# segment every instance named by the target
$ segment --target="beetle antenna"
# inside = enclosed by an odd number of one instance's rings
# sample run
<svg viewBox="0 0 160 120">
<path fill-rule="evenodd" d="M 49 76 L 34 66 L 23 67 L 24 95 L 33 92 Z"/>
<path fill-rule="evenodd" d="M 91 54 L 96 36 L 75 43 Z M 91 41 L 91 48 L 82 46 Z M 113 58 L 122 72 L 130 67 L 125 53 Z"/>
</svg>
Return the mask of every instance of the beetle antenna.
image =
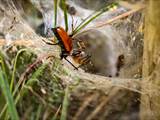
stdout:
<svg viewBox="0 0 160 120">
<path fill-rule="evenodd" d="M 72 63 L 66 58 L 64 58 L 67 62 L 71 64 L 77 71 L 79 69 L 77 67 L 72 64 L 74 63 Z"/>
</svg>

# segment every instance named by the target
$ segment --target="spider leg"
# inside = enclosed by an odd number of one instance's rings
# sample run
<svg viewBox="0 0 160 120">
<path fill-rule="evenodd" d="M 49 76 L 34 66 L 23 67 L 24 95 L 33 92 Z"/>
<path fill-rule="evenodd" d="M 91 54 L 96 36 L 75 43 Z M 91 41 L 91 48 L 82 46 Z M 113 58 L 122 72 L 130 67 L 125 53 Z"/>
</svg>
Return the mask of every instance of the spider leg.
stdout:
<svg viewBox="0 0 160 120">
<path fill-rule="evenodd" d="M 80 50 L 73 50 L 72 54 L 70 55 L 74 57 L 79 56 L 82 51 Z"/>
<path fill-rule="evenodd" d="M 90 55 L 88 55 L 82 58 L 82 64 L 77 67 L 77 68 L 81 67 L 90 62 L 91 55 L 90 57 Z"/>
</svg>

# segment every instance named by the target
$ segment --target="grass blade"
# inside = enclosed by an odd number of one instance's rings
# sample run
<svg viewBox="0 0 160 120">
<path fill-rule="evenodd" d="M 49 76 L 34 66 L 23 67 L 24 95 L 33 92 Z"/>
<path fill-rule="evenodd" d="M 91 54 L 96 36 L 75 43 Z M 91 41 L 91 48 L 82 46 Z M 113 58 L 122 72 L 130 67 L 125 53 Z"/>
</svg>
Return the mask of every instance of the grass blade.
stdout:
<svg viewBox="0 0 160 120">
<path fill-rule="evenodd" d="M 65 94 L 62 107 L 62 111 L 61 115 L 60 120 L 66 120 L 67 118 L 67 110 L 69 103 L 68 96 L 69 98 L 69 87 L 67 86 L 65 90 Z"/>
<path fill-rule="evenodd" d="M 14 66 L 12 74 L 12 82 L 10 83 L 13 83 L 15 74 L 15 72 L 17 64 L 18 56 L 23 52 L 24 52 L 28 51 L 33 52 L 27 49 L 23 49 L 19 50 L 19 51 L 16 56 L 14 64 Z M 12 95 L 14 98 L 16 94 L 18 90 L 18 89 L 20 86 L 24 81 L 23 80 L 19 80 L 15 87 L 14 91 L 13 91 Z M 5 104 L 1 112 L 0 113 L 0 119 L 2 117 L 5 112 L 7 108 L 7 104 Z M 21 96 L 20 95 L 21 91 L 19 91 L 18 96 L 17 94 L 15 101 L 15 103 L 16 105 L 20 97 L 23 97 Z M 30 81 L 29 79 L 27 83 L 31 82 Z M 10 85 L 11 87 L 11 84 Z"/>
<path fill-rule="evenodd" d="M 42 64 L 38 69 L 37 67 L 37 69 L 33 74 L 29 80 L 28 79 L 25 85 L 22 83 L 26 82 L 23 80 L 22 82 L 20 79 L 18 84 L 17 84 L 13 93 L 13 95 L 14 97 L 21 83 L 22 84 L 22 88 L 21 86 L 20 90 L 15 99 L 15 104 L 17 104 L 17 102 L 18 102 L 20 98 L 22 98 L 27 91 L 26 90 L 24 86 L 26 85 L 27 86 L 32 86 L 35 82 L 39 82 L 38 81 L 36 78 L 42 74 L 44 73 L 42 73 L 47 66 L 47 63 Z"/>
<path fill-rule="evenodd" d="M 5 63 L 2 53 L 0 53 L 0 64 L 2 68 L 2 70 L 4 73 L 5 79 L 9 80 L 8 79 L 6 69 L 7 65 L 6 67 Z"/>
<path fill-rule="evenodd" d="M 40 104 L 37 111 L 36 118 L 35 120 L 39 120 L 40 118 L 41 113 L 42 109 L 42 105 Z"/>
<path fill-rule="evenodd" d="M 54 29 L 57 25 L 57 6 L 58 0 L 54 0 Z"/>
<path fill-rule="evenodd" d="M 37 77 L 42 74 L 43 71 L 46 67 L 47 63 L 44 64 L 38 68 L 35 72 L 27 82 L 26 85 L 29 86 L 33 86 L 31 85 L 35 83 L 33 82 L 37 82 L 36 77 Z M 19 100 L 19 99 L 23 97 L 23 94 L 27 91 L 24 91 L 24 84 L 21 89 L 17 95 L 15 99 L 15 104 L 17 104 Z M 20 81 L 22 80 L 18 81 L 18 83 L 16 85 L 12 95 L 15 97 L 16 92 L 17 94 L 18 88 L 19 88 L 21 84 L 23 84 L 24 81 Z M 5 112 L 7 108 L 7 105 L 5 105 L 2 110 L 0 114 L 0 119 L 2 116 Z"/>
<path fill-rule="evenodd" d="M 105 12 L 108 11 L 108 10 L 118 4 L 116 3 L 114 3 L 110 5 L 103 8 L 96 12 L 92 15 L 88 15 L 90 16 L 88 17 L 83 21 L 82 21 L 78 27 L 74 30 L 72 34 L 74 35 L 75 34 L 78 32 L 92 21 Z"/>
<path fill-rule="evenodd" d="M 15 58 L 13 70 L 11 79 L 10 88 L 11 93 L 12 92 L 14 80 L 15 79 L 15 75 L 17 63 L 18 58 L 20 54 L 28 50 L 26 49 L 22 49 L 20 50 L 19 50 Z"/>
<path fill-rule="evenodd" d="M 59 113 L 61 109 L 61 105 L 60 105 L 56 112 L 51 120 L 57 120 L 58 113 Z"/>
<path fill-rule="evenodd" d="M 61 0 L 62 6 L 64 13 L 65 26 L 66 33 L 68 30 L 68 18 L 67 13 L 66 0 Z"/>
<path fill-rule="evenodd" d="M 19 120 L 18 114 L 15 106 L 14 101 L 9 88 L 8 80 L 5 79 L 3 71 L 0 69 L 0 85 L 1 87 L 7 102 L 8 108 L 10 115 L 13 120 Z"/>
</svg>

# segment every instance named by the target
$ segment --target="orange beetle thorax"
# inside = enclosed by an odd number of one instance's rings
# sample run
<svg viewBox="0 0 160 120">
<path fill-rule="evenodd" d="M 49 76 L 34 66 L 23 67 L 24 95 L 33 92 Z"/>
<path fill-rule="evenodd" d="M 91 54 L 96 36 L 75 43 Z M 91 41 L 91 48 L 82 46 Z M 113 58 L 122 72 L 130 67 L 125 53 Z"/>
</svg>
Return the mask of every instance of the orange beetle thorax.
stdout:
<svg viewBox="0 0 160 120">
<path fill-rule="evenodd" d="M 56 33 L 54 33 L 58 35 L 56 36 L 58 40 L 61 42 L 62 42 L 63 45 L 66 51 L 66 52 L 70 53 L 72 50 L 72 38 L 70 37 L 69 36 L 65 30 L 61 27 L 57 27 L 56 29 Z M 57 36 L 58 36 L 59 37 L 57 37 Z"/>
</svg>

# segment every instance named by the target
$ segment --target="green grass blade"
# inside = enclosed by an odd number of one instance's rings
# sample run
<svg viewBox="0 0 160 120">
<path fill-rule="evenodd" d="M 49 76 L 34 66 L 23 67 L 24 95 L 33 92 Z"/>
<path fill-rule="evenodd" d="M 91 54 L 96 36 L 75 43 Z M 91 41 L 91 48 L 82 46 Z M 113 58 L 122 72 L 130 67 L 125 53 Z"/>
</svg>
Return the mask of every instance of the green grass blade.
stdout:
<svg viewBox="0 0 160 120">
<path fill-rule="evenodd" d="M 34 73 L 31 77 L 27 82 L 26 84 L 27 86 L 31 86 L 35 83 L 33 82 L 37 82 L 36 77 L 37 77 L 42 74 L 43 71 L 46 67 L 47 63 L 45 63 L 39 67 Z M 22 95 L 27 91 L 24 91 L 24 87 L 22 86 L 21 90 L 20 90 L 15 99 L 15 104 L 17 104 L 20 98 L 24 96 Z M 22 83 L 23 82 L 25 81 L 19 81 L 16 86 L 13 92 L 13 94 L 14 98 L 16 93 L 17 93 L 18 89 Z M 7 107 L 7 106 L 8 105 L 5 105 L 2 110 L 0 114 L 0 119 L 5 112 Z"/>
<path fill-rule="evenodd" d="M 17 94 L 18 89 L 20 86 L 24 81 L 21 81 L 19 80 L 15 87 L 14 92 L 13 90 L 12 96 L 15 97 L 16 92 Z M 0 113 L 0 119 L 2 117 L 5 112 L 7 108 L 7 104 L 6 106 L 5 104 L 1 112 Z M 16 57 L 17 55 L 16 59 L 19 59 L 18 58 L 18 57 L 21 53 L 29 50 L 27 49 L 22 49 L 17 53 Z M 21 96 L 20 95 L 21 91 L 18 92 L 20 93 L 16 96 L 15 103 L 16 105 L 20 97 L 23 97 Z M 26 84 L 30 84 L 28 85 L 33 84 L 34 81 L 31 79 L 32 80 L 29 79 Z M 13 78 L 14 78 L 14 74 L 13 74 L 14 73 L 16 72 L 14 72 L 12 73 L 12 80 L 15 80 Z M 34 74 L 38 74 L 39 73 L 35 72 L 37 73 L 33 74 L 32 78 L 35 77 L 37 76 Z M 14 69 L 16 68 L 16 64 L 14 64 Z M 44 69 L 44 66 L 47 66 L 45 65 L 43 65 L 43 67 Z M 37 69 L 40 71 L 39 69 L 42 69 L 42 68 Z M 12 70 L 14 71 L 15 71 L 16 70 Z M 14 60 L 16 61 L 18 60 Z"/>
<path fill-rule="evenodd" d="M 6 103 L 0 113 L 0 118 L 3 116 L 7 108 L 7 104 Z"/>
<path fill-rule="evenodd" d="M 61 105 L 60 105 L 56 112 L 51 120 L 57 120 L 58 118 L 57 117 L 59 112 L 61 108 Z"/>
<path fill-rule="evenodd" d="M 69 99 L 68 101 L 69 97 L 68 99 L 69 95 L 69 87 L 67 86 L 65 90 L 65 94 L 62 107 L 62 111 L 61 115 L 60 120 L 66 120 L 67 118 L 67 111 L 69 103 Z"/>
<path fill-rule="evenodd" d="M 15 75 L 17 63 L 18 58 L 20 54 L 28 50 L 26 49 L 22 49 L 20 50 L 19 50 L 15 58 L 13 70 L 11 79 L 10 88 L 11 93 L 12 92 L 14 80 L 15 79 Z"/>
<path fill-rule="evenodd" d="M 0 67 L 2 70 L 6 81 L 7 79 L 8 81 L 7 71 L 6 73 L 6 69 L 7 65 L 6 67 L 4 60 L 3 55 L 0 51 Z M 2 110 L 0 114 L 0 118 L 1 118 L 6 109 L 7 109 L 7 103 L 6 103 L 3 108 L 6 108 L 5 109 L 5 110 L 3 109 Z M 5 113 L 8 114 L 8 112 Z"/>
<path fill-rule="evenodd" d="M 42 72 L 44 71 L 47 66 L 47 63 L 42 64 L 36 71 L 35 71 L 31 77 L 27 82 L 25 85 L 28 86 L 32 86 L 35 82 L 39 82 L 38 81 L 36 78 L 42 74 L 44 74 Z M 18 83 L 17 86 L 16 85 L 15 89 L 13 93 L 13 95 L 15 95 L 20 85 L 21 84 L 23 84 L 18 94 L 15 99 L 15 104 L 17 104 L 17 103 L 21 97 L 23 97 L 26 91 L 25 87 L 24 89 L 24 84 L 21 82 L 25 82 L 24 81 L 20 81 L 19 85 Z"/>
<path fill-rule="evenodd" d="M 76 27 L 71 35 L 74 35 L 75 31 L 86 21 L 94 15 L 92 14 L 89 15 L 80 22 L 78 26 L 76 26 Z"/>
<path fill-rule="evenodd" d="M 8 108 L 10 115 L 13 120 L 19 120 L 18 114 L 15 106 L 14 101 L 9 88 L 8 80 L 6 78 L 5 80 L 4 74 L 2 70 L 0 70 L 0 85 L 1 87 L 7 102 Z"/>
<path fill-rule="evenodd" d="M 4 73 L 5 79 L 9 80 L 8 79 L 6 71 L 6 67 L 2 53 L 0 53 L 0 64 L 2 68 L 2 70 Z"/>
<path fill-rule="evenodd" d="M 68 18 L 67 13 L 66 0 L 61 0 L 62 6 L 64 13 L 65 26 L 65 30 L 68 31 Z"/>
<path fill-rule="evenodd" d="M 57 6 L 58 0 L 54 0 L 54 29 L 57 25 Z"/>
<path fill-rule="evenodd" d="M 42 105 L 40 104 L 37 111 L 36 115 L 36 119 L 34 120 L 39 120 L 40 118 L 41 113 L 42 109 Z"/>
<path fill-rule="evenodd" d="M 74 30 L 72 34 L 76 34 L 78 32 L 83 28 L 86 26 L 92 21 L 105 12 L 108 11 L 108 10 L 118 4 L 116 3 L 114 3 L 110 5 L 103 8 L 96 12 L 92 15 L 88 15 L 90 16 L 88 17 L 83 21 L 82 21 L 78 27 Z"/>
</svg>

